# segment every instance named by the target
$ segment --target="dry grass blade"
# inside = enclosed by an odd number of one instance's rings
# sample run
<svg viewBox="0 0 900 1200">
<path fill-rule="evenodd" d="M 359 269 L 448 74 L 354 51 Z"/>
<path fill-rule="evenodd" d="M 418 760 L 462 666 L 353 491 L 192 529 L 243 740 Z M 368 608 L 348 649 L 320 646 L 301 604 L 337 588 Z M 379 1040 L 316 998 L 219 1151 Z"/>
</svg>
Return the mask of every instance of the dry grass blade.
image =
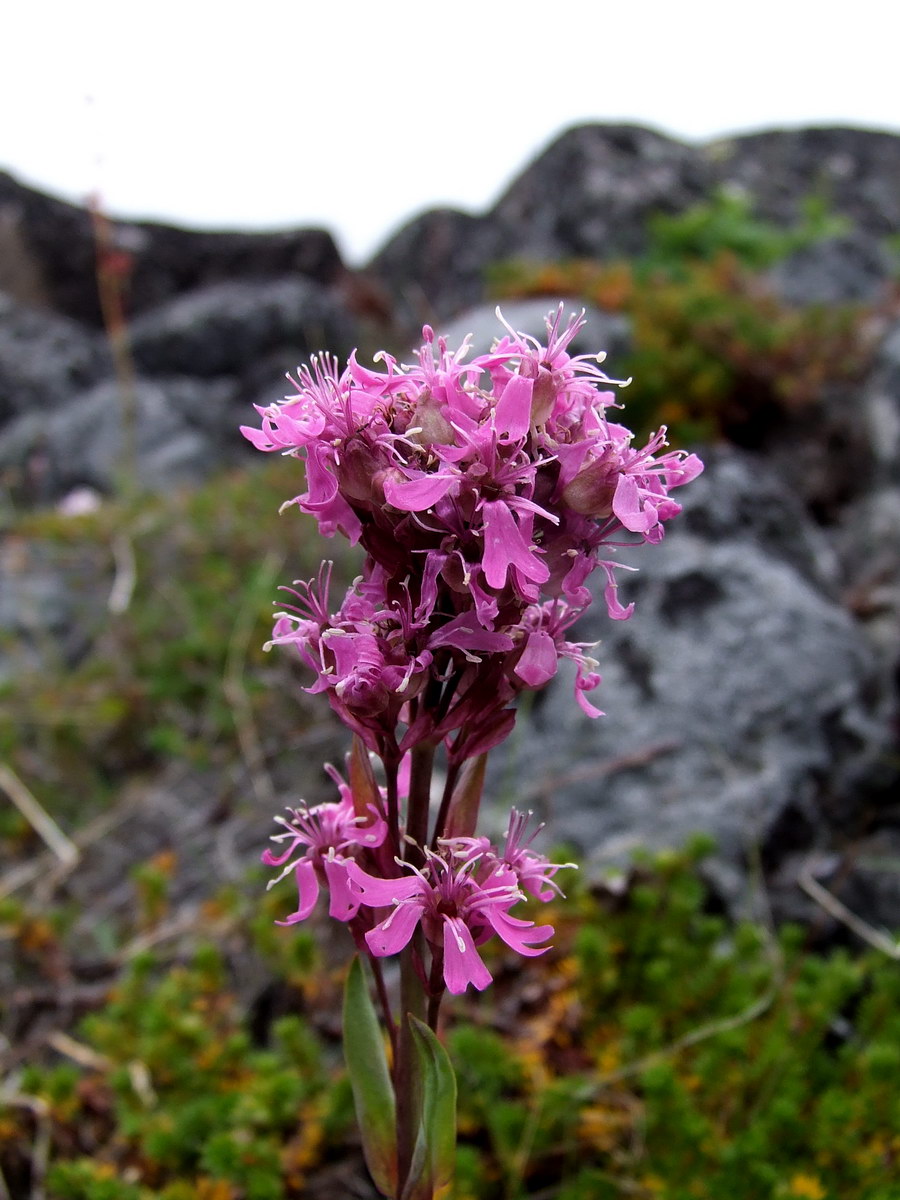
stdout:
<svg viewBox="0 0 900 1200">
<path fill-rule="evenodd" d="M 673 1057 L 683 1050 L 704 1041 L 743 1026 L 762 1016 L 772 1005 L 778 993 L 778 987 L 773 987 L 742 1011 L 731 1016 L 710 1022 L 698 1027 L 658 1050 L 624 1065 L 620 1068 L 597 1076 L 592 1080 L 589 1089 L 590 1096 L 614 1083 L 640 1074 L 645 1070 Z"/>
<path fill-rule="evenodd" d="M 88 1069 L 104 1072 L 111 1070 L 113 1065 L 110 1059 L 94 1050 L 90 1047 L 78 1041 L 62 1030 L 55 1030 L 46 1036 L 46 1044 L 60 1054 L 74 1062 Z"/>
<path fill-rule="evenodd" d="M 232 712 L 241 752 L 257 798 L 261 803 L 271 807 L 275 801 L 275 790 L 265 765 L 265 756 L 244 682 L 244 670 L 249 643 L 255 624 L 255 601 L 259 591 L 268 591 L 273 585 L 284 559 L 283 555 L 271 552 L 265 558 L 254 585 L 249 588 L 237 616 L 229 642 L 223 682 L 223 692 Z"/>
<path fill-rule="evenodd" d="M 81 854 L 89 845 L 105 836 L 129 817 L 140 800 L 140 789 L 135 789 L 129 796 L 108 812 L 102 813 L 87 824 L 76 834 L 72 843 L 77 851 L 76 856 L 59 862 L 54 870 L 46 855 L 41 855 L 13 868 L 5 874 L 0 882 L 0 900 L 40 877 L 46 884 L 42 898 L 47 902 L 53 891 L 82 861 Z"/>
<path fill-rule="evenodd" d="M 113 537 L 112 548 L 115 566 L 115 578 L 107 602 L 108 611 L 114 615 L 120 615 L 126 612 L 129 608 L 136 584 L 137 578 L 136 561 L 132 544 L 127 534 L 120 532 Z"/>
<path fill-rule="evenodd" d="M 6 764 L 0 764 L 0 786 L 28 822 L 58 859 L 68 867 L 79 861 L 80 853 L 78 848 L 59 827 L 16 774 Z"/>
<path fill-rule="evenodd" d="M 872 947 L 882 952 L 895 961 L 900 961 L 900 942 L 896 942 L 885 933 L 872 927 L 851 911 L 839 900 L 813 878 L 810 867 L 806 866 L 801 874 L 798 881 L 801 888 L 833 918 L 851 930 Z"/>
</svg>

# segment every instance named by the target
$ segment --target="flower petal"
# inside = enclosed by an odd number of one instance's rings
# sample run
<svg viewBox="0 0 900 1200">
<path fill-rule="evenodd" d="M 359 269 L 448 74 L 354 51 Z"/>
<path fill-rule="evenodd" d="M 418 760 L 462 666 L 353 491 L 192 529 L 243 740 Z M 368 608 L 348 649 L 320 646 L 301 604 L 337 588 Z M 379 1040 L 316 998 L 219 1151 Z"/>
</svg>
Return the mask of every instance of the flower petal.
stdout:
<svg viewBox="0 0 900 1200">
<path fill-rule="evenodd" d="M 549 946 L 536 947 L 535 943 L 545 941 L 553 935 L 554 929 L 551 925 L 536 926 L 531 922 L 515 918 L 496 906 L 483 906 L 482 912 L 497 934 L 513 949 L 526 956 L 535 956 L 544 952 Z"/>
<path fill-rule="evenodd" d="M 384 481 L 384 495 L 388 503 L 401 511 L 416 512 L 425 511 L 446 495 L 457 481 L 457 475 L 435 473 L 422 475 L 412 479 L 401 481 L 386 477 Z"/>
<path fill-rule="evenodd" d="M 346 868 L 354 890 L 361 894 L 362 902 L 370 907 L 384 907 L 397 904 L 401 900 L 414 896 L 427 886 L 417 875 L 384 879 L 370 875 L 361 869 L 356 862 L 350 862 Z"/>
<path fill-rule="evenodd" d="M 405 947 L 411 938 L 423 912 L 423 906 L 414 902 L 399 903 L 386 920 L 365 934 L 365 939 L 372 953 L 379 957 L 397 953 Z"/>
<path fill-rule="evenodd" d="M 332 859 L 324 859 L 324 868 L 330 892 L 329 915 L 336 919 L 346 921 L 355 916 L 361 904 L 361 897 L 358 890 L 353 890 L 347 871 L 350 860 L 339 857 Z"/>
<path fill-rule="evenodd" d="M 470 983 L 478 990 L 484 990 L 492 980 L 491 974 L 481 959 L 475 946 L 470 931 L 461 918 L 455 918 L 445 915 L 443 943 L 444 951 L 444 979 L 448 989 L 453 994 L 460 994 L 465 991 Z"/>
<path fill-rule="evenodd" d="M 540 688 L 556 674 L 559 658 L 555 641 L 549 633 L 543 630 L 536 630 L 529 634 L 522 653 L 515 667 L 515 673 L 529 688 Z"/>
<path fill-rule="evenodd" d="M 633 532 L 645 533 L 657 524 L 657 515 L 655 507 L 649 502 L 642 505 L 637 482 L 633 475 L 624 474 L 619 476 L 612 502 L 612 511 L 625 528 Z"/>
<path fill-rule="evenodd" d="M 513 566 L 526 578 L 535 582 L 545 582 L 549 577 L 549 569 L 536 555 L 522 534 L 519 527 L 506 503 L 500 500 L 483 503 L 484 529 L 484 546 L 483 569 L 487 582 L 491 587 L 500 588 L 505 586 L 509 567 Z"/>
<path fill-rule="evenodd" d="M 299 900 L 298 909 L 282 921 L 277 921 L 276 924 L 287 926 L 292 925 L 306 919 L 312 911 L 316 903 L 319 892 L 319 883 L 314 864 L 311 859 L 302 859 L 297 865 L 295 871 Z"/>
<path fill-rule="evenodd" d="M 525 437 L 529 430 L 531 422 L 534 381 L 519 375 L 513 375 L 509 380 L 494 410 L 494 423 L 503 441 L 517 441 Z"/>
</svg>

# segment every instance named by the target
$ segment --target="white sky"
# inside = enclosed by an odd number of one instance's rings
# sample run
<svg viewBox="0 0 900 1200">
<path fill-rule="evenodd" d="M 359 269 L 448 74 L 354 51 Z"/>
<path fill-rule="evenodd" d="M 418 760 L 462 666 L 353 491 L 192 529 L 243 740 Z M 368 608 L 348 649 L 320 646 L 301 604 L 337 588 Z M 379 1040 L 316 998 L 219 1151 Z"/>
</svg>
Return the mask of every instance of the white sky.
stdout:
<svg viewBox="0 0 900 1200">
<path fill-rule="evenodd" d="M 900 4 L 895 0 L 752 0 L 730 5 L 721 0 L 493 2 L 489 0 L 378 0 L 255 0 L 238 4 L 231 0 L 46 0 L 28 5 L 19 0 L 3 16 L 0 76 L 0 169 L 73 201 L 97 191 L 111 214 L 160 219 L 199 227 L 262 228 L 322 224 L 331 229 L 349 262 L 360 262 L 405 220 L 427 207 L 447 203 L 477 212 L 490 205 L 531 158 L 566 126 L 586 120 L 631 120 L 689 139 L 778 126 L 846 124 L 900 131 Z"/>
</svg>

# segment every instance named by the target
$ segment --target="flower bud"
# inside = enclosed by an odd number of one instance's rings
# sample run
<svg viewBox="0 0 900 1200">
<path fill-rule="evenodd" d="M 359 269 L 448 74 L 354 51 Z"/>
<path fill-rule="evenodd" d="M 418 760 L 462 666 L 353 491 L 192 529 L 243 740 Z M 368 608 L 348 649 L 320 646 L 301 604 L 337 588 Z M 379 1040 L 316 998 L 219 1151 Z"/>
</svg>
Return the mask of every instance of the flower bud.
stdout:
<svg viewBox="0 0 900 1200">
<path fill-rule="evenodd" d="M 427 388 L 416 402 L 411 423 L 412 432 L 407 435 L 412 441 L 424 447 L 429 447 L 435 444 L 452 445 L 454 441 L 454 432 L 452 426 L 441 411 L 441 406 Z"/>
<path fill-rule="evenodd" d="M 589 461 L 563 489 L 562 498 L 564 503 L 576 513 L 596 519 L 603 519 L 611 515 L 618 474 L 605 458 L 598 458 Z"/>
<path fill-rule="evenodd" d="M 340 491 L 346 499 L 360 504 L 379 506 L 384 503 L 383 478 L 386 464 L 384 455 L 378 452 L 376 448 L 361 438 L 353 438 L 344 445 L 336 472 Z"/>
</svg>

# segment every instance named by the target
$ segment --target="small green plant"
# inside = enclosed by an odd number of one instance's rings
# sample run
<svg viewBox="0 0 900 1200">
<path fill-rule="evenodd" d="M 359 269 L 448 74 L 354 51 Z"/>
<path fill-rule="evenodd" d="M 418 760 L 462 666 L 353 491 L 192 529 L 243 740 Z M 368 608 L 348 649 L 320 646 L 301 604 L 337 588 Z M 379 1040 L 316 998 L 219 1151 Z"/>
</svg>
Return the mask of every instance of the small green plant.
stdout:
<svg viewBox="0 0 900 1200">
<path fill-rule="evenodd" d="M 788 306 L 775 297 L 761 272 L 790 253 L 846 228 L 819 198 L 808 199 L 801 222 L 787 230 L 755 217 L 748 197 L 726 191 L 678 216 L 661 215 L 651 219 L 649 249 L 634 262 L 569 261 L 557 263 L 506 262 L 493 268 L 489 281 L 498 296 L 571 296 L 631 317 L 633 348 L 628 357 L 611 365 L 617 374 L 634 377 L 624 399 L 631 419 L 642 433 L 666 423 L 680 443 L 724 437 L 753 446 L 785 415 L 816 405 L 827 384 L 857 379 L 868 361 L 869 349 L 864 332 L 866 311 L 858 306 Z"/>
<path fill-rule="evenodd" d="M 650 247 L 638 264 L 639 270 L 651 273 L 661 269 L 675 273 L 683 269 L 686 263 L 701 261 L 711 262 L 723 253 L 731 254 L 744 266 L 751 269 L 763 269 L 799 250 L 847 232 L 850 222 L 832 212 L 823 196 L 814 194 L 807 197 L 801 206 L 801 219 L 790 228 L 761 219 L 755 214 L 751 196 L 742 190 L 720 188 L 708 200 L 693 206 L 678 215 L 658 214 L 649 220 Z"/>
</svg>

